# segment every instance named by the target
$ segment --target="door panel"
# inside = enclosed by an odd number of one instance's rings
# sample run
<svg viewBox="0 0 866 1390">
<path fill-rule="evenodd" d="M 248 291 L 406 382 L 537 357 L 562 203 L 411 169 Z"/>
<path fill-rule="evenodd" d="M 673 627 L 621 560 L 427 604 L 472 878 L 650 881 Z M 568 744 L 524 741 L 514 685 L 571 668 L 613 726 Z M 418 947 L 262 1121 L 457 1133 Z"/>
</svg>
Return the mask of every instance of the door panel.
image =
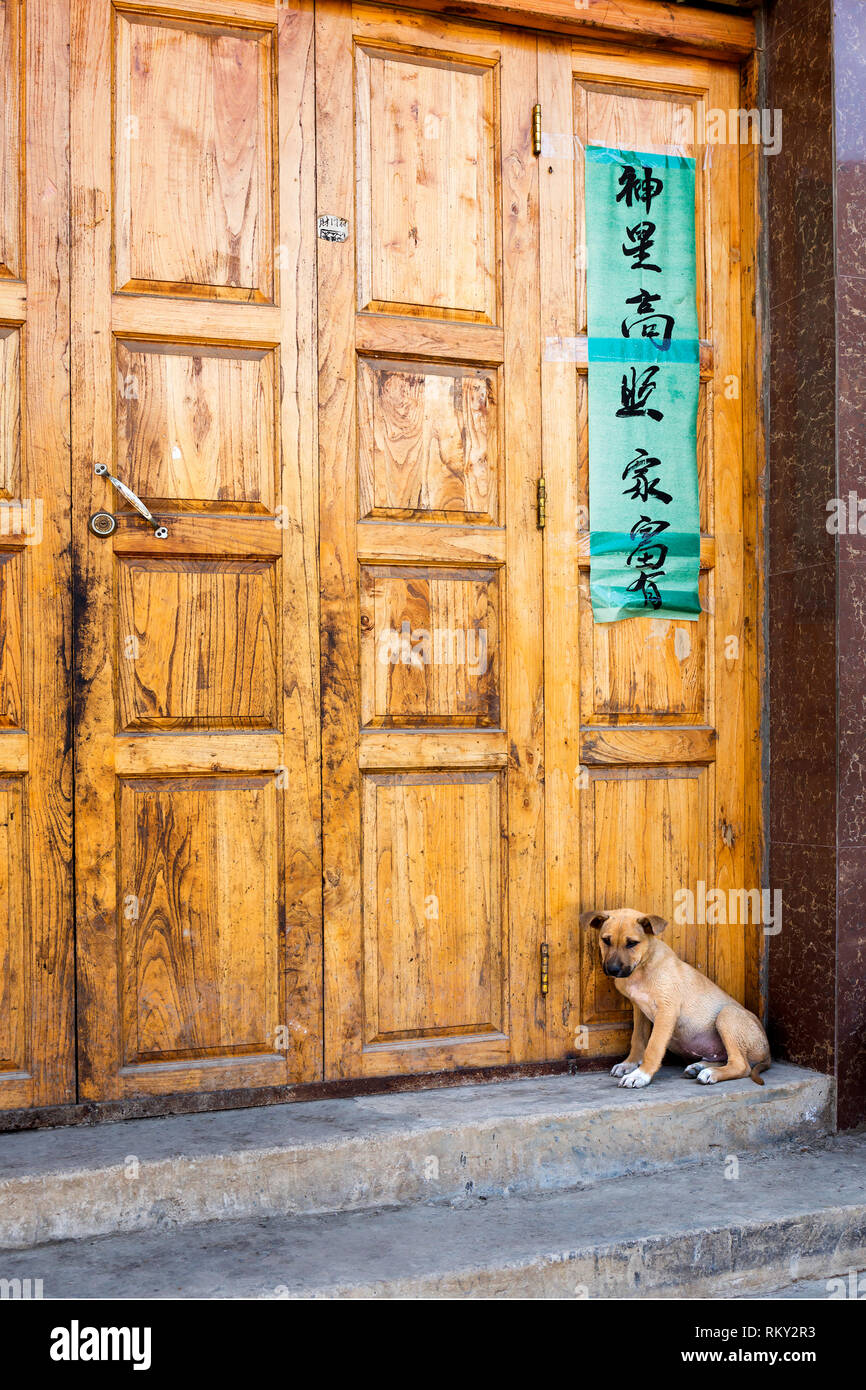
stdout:
<svg viewBox="0 0 866 1390">
<path fill-rule="evenodd" d="M 315 431 L 302 404 L 311 374 L 312 164 L 302 131 L 312 115 L 310 10 L 254 2 L 184 7 L 157 1 L 114 9 L 104 0 L 78 0 L 73 6 L 73 110 L 75 391 L 73 404 L 78 602 L 77 839 L 81 1095 L 104 1098 L 306 1081 L 321 1076 L 321 957 L 317 689 L 315 645 L 316 529 L 312 467 Z M 93 466 L 103 462 L 152 509 L 169 534 L 161 539 Z M 118 529 L 108 538 L 91 534 L 87 517 L 98 509 L 113 512 Z"/>
<path fill-rule="evenodd" d="M 497 770 L 472 772 L 430 772 L 370 774 L 364 778 L 363 826 L 364 830 L 365 1016 L 369 1022 L 369 1046 L 386 1046 L 404 1040 L 506 1033 L 505 996 L 507 960 L 503 957 L 501 935 L 503 914 L 500 830 L 503 819 L 503 775 Z M 438 911 L 430 912 L 431 865 L 435 866 Z M 466 873 L 467 864 L 477 865 L 478 876 Z"/>
<path fill-rule="evenodd" d="M 541 544 L 534 511 L 540 462 L 537 167 L 530 140 L 537 44 L 528 36 L 372 7 L 322 4 L 317 17 L 319 212 L 347 218 L 348 239 L 319 245 L 319 369 L 322 556 L 326 1075 L 360 1076 L 522 1060 L 547 1055 L 551 1045 L 538 970 L 543 930 L 542 602 Z"/>
<path fill-rule="evenodd" d="M 71 703 L 69 683 L 71 632 L 68 423 L 69 357 L 68 212 L 68 15 L 54 0 L 6 0 L 0 7 L 0 458 L 0 1109 L 57 1104 L 75 1099 L 71 843 Z"/>
<path fill-rule="evenodd" d="M 431 47 L 420 53 L 398 48 L 380 52 L 360 41 L 355 45 L 357 222 L 358 226 L 358 309 L 497 323 L 498 288 L 496 270 L 499 218 L 497 213 L 496 68 L 449 56 Z M 461 213 L 460 238 L 455 245 L 453 217 Z"/>
<path fill-rule="evenodd" d="M 280 878 L 277 790 L 272 774 L 253 776 L 119 779 L 118 865 L 124 882 L 138 888 L 137 913 L 124 913 L 121 934 L 124 1058 L 125 1067 L 190 1058 L 238 1056 L 265 1051 L 285 1015 L 280 996 L 278 897 Z"/>
<path fill-rule="evenodd" d="M 610 905 L 663 903 L 669 923 L 663 939 L 696 968 L 713 973 L 712 930 L 707 925 L 679 926 L 673 922 L 673 892 L 679 887 L 710 881 L 714 768 L 685 762 L 664 766 L 639 766 L 642 750 L 638 739 L 631 756 L 634 766 L 595 765 L 587 768 L 588 785 L 583 794 L 584 813 L 581 822 L 581 881 L 586 900 Z M 631 1033 L 632 1009 L 600 970 L 597 934 L 585 932 L 582 939 L 580 1019 L 596 1051 L 614 1053 L 621 1046 L 623 1028 Z"/>
<path fill-rule="evenodd" d="M 501 477 L 499 467 L 499 371 L 494 368 L 476 368 L 420 362 L 408 366 L 389 359 L 358 358 L 358 410 L 360 519 L 439 521 L 497 524 L 500 508 Z"/>
<path fill-rule="evenodd" d="M 178 6 L 168 24 L 157 3 L 136 14 L 115 10 L 113 45 L 116 97 L 114 216 L 114 288 L 270 302 L 274 299 L 274 257 L 273 175 L 275 128 L 272 106 L 275 62 L 272 23 L 262 28 L 245 27 L 252 21 L 274 18 L 263 5 L 224 6 L 225 16 L 240 24 L 198 23 L 193 5 L 186 17 Z"/>
<path fill-rule="evenodd" d="M 736 72 L 710 61 L 595 46 L 368 4 L 264 0 L 72 0 L 72 416 L 76 609 L 76 821 L 80 1096 L 107 1099 L 428 1071 L 620 1051 L 628 1021 L 578 926 L 580 908 L 628 902 L 671 917 L 677 887 L 743 887 L 747 827 L 760 819 L 744 793 L 747 624 L 743 603 L 743 472 L 739 303 L 738 150 L 692 148 L 684 132 L 695 107 L 737 107 Z M 683 144 L 697 158 L 701 369 L 698 442 L 702 542 L 701 621 L 593 624 L 588 592 L 586 346 L 582 150 L 590 141 L 650 149 Z M 71 1097 L 70 981 L 63 929 L 65 788 L 62 719 L 40 733 L 32 699 L 63 711 L 64 532 L 46 511 L 47 547 L 0 536 L 0 957 L 0 1000 L 26 1000 L 0 1012 L 0 1081 L 15 1105 Z M 52 141 L 34 140 L 22 189 L 4 164 L 0 289 L 0 487 L 64 499 L 63 438 L 28 451 L 27 430 L 63 396 L 62 236 L 33 187 L 63 189 L 63 73 L 32 92 L 6 83 L 4 138 L 14 151 L 19 120 L 45 122 Z M 740 998 L 748 985 L 743 927 L 672 927 L 671 943 Z M 101 462 L 135 491 L 169 533 L 162 539 L 95 468 Z M 20 59 L 19 6 L 5 4 L 0 59 L 11 73 Z M 35 0 L 26 8 L 62 63 L 62 22 Z M 316 240 L 317 216 L 346 218 L 346 240 Z M 543 156 L 532 155 L 532 107 L 543 110 Z M 99 509 L 118 523 L 107 539 L 87 529 Z M 537 529 L 537 482 L 547 478 L 547 527 Z M 550 994 L 541 994 L 541 944 L 550 948 Z M 23 271 L 40 291 L 24 305 Z"/>
<path fill-rule="evenodd" d="M 745 992 L 745 928 L 674 923 L 676 890 L 705 884 L 725 889 L 743 887 L 747 814 L 743 713 L 746 646 L 752 637 L 744 622 L 742 417 L 741 400 L 738 147 L 697 145 L 698 109 L 737 109 L 737 70 L 710 62 L 635 51 L 619 55 L 574 43 L 568 56 L 555 44 L 541 50 L 540 83 L 545 121 L 541 212 L 543 228 L 555 219 L 564 241 L 541 245 L 547 391 L 556 389 L 564 411 L 547 422 L 544 468 L 553 502 L 546 540 L 548 653 L 562 632 L 564 605 L 579 613 L 563 690 L 548 665 L 548 826 L 568 811 L 579 820 L 580 834 L 562 845 L 551 875 L 551 937 L 571 943 L 581 978 L 563 996 L 581 1050 L 604 1054 L 621 1050 L 630 1031 L 631 1010 L 600 973 L 595 933 L 575 933 L 576 910 L 630 905 L 668 917 L 670 945 L 741 1000 Z M 589 598 L 587 354 L 583 152 L 587 143 L 686 154 L 696 158 L 696 201 L 698 313 L 702 343 L 698 441 L 701 525 L 701 618 L 695 623 L 643 617 L 606 625 L 594 623 Z M 579 739 L 563 735 L 552 709 L 580 730 Z M 569 284 L 561 268 L 577 264 L 577 277 Z M 557 576 L 572 565 L 570 581 Z"/>
<path fill-rule="evenodd" d="M 225 348 L 117 340 L 116 445 L 118 466 L 133 488 L 159 505 L 170 503 L 174 510 L 273 513 L 276 501 L 278 460 L 275 448 L 276 356 L 274 349 Z"/>
</svg>

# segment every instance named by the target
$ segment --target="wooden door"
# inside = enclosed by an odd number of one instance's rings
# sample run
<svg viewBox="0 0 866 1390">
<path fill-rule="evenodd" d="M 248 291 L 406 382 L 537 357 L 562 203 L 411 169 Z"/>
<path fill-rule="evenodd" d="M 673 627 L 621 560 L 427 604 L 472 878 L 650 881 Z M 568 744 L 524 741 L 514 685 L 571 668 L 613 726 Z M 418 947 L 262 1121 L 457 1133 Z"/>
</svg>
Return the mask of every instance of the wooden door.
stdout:
<svg viewBox="0 0 866 1390">
<path fill-rule="evenodd" d="M 735 111 L 742 104 L 736 67 L 642 49 L 627 51 L 556 40 L 539 41 L 539 94 L 543 115 L 543 146 L 540 164 L 544 444 L 549 523 L 545 534 L 548 899 L 552 936 L 568 946 L 565 972 L 551 958 L 551 990 L 574 1032 L 577 1055 L 622 1052 L 630 1027 L 630 1010 L 599 969 L 596 935 L 578 928 L 580 909 L 628 906 L 667 916 L 669 944 L 738 998 L 758 1007 L 758 957 L 761 927 L 734 922 L 675 921 L 678 889 L 759 889 L 760 739 L 754 539 L 758 526 L 754 449 L 746 451 L 751 368 L 744 373 L 741 295 L 754 292 L 753 246 L 748 218 L 757 154 L 732 144 L 703 144 L 704 113 Z M 610 624 L 593 623 L 589 592 L 586 258 L 584 252 L 584 149 L 590 144 L 691 155 L 696 159 L 698 306 L 701 346 L 698 460 L 702 541 L 700 591 L 704 612 L 697 623 L 646 617 Z"/>
<path fill-rule="evenodd" d="M 316 599 L 316 506 L 308 475 L 313 455 L 311 341 L 314 232 L 311 84 L 312 21 L 309 10 L 256 0 L 223 2 L 72 0 L 72 55 L 74 540 L 77 570 L 76 829 L 80 1088 L 86 1098 L 219 1090 L 309 1080 L 321 1075 L 319 794 Z M 96 466 L 104 465 L 156 514 L 160 538 Z M 114 534 L 93 535 L 87 520 L 101 510 L 114 514 Z"/>
<path fill-rule="evenodd" d="M 629 903 L 672 917 L 677 887 L 756 887 L 758 807 L 754 464 L 744 443 L 740 278 L 750 264 L 740 216 L 740 151 L 688 138 L 688 112 L 740 105 L 736 72 L 722 64 L 360 4 L 266 0 L 72 0 L 72 447 L 76 694 L 75 774 L 80 1096 L 104 1099 L 427 1071 L 620 1051 L 628 1023 L 577 924 L 581 907 Z M 582 150 L 590 141 L 649 149 L 674 144 L 697 156 L 702 370 L 699 446 L 704 614 L 698 625 L 643 620 L 595 626 L 588 600 L 586 349 Z M 61 505 L 39 550 L 0 537 L 0 602 L 25 622 L 19 681 L 13 621 L 0 660 L 7 697 L 0 788 L 10 800 L 1 842 L 20 887 L 9 908 L 7 987 L 27 1002 L 9 1017 L 9 1104 L 71 1096 L 69 956 L 63 906 L 64 734 L 63 425 L 19 465 Z M 25 431 L 51 415 L 63 393 L 63 228 L 63 127 L 62 20 L 36 0 L 27 9 L 49 46 L 28 45 L 32 119 L 52 137 L 34 136 L 22 212 L 7 216 L 0 347 L 25 365 Z M 755 1002 L 757 949 L 743 926 L 672 926 L 673 944 L 737 996 Z M 3 60 L 15 68 L 18 6 L 6 3 Z M 37 1068 L 26 1061 L 27 1009 L 43 1030 Z M 117 477 L 153 514 L 159 533 L 109 481 Z M 35 690 L 58 722 L 24 721 Z M 36 928 L 25 989 L 27 884 Z M 547 528 L 537 528 L 538 480 L 547 479 Z M 534 103 L 542 104 L 542 157 L 533 154 Z M 9 87 L 6 140 L 22 128 Z M 59 606 L 44 616 L 39 597 L 55 584 Z M 25 263 L 15 246 L 21 227 L 33 242 Z M 549 994 L 541 986 L 542 946 L 549 954 Z M 14 357 L 23 323 L 32 346 Z"/>
<path fill-rule="evenodd" d="M 6 0 L 0 7 L 0 518 L 0 1110 L 74 1101 L 74 970 L 71 891 L 72 775 L 70 728 L 71 570 L 69 559 L 69 367 L 68 16 L 57 0 Z"/>
<path fill-rule="evenodd" d="M 541 456 L 538 169 L 530 140 L 536 89 L 536 39 L 531 35 L 363 5 L 321 3 L 317 13 L 318 214 L 345 220 L 345 240 L 319 241 L 319 311 L 326 1076 L 337 1077 L 416 1072 L 555 1056 L 561 1043 L 539 983 L 544 903 L 542 553 L 535 508 Z"/>
</svg>

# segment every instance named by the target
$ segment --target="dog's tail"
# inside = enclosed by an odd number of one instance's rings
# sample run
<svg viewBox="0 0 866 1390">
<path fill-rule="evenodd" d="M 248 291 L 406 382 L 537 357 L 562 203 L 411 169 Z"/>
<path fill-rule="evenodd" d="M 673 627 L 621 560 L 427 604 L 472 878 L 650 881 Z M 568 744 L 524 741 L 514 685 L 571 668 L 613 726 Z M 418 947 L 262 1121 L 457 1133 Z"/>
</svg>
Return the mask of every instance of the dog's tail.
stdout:
<svg viewBox="0 0 866 1390">
<path fill-rule="evenodd" d="M 771 1063 L 769 1058 L 766 1058 L 761 1061 L 757 1062 L 751 1069 L 749 1074 L 752 1081 L 761 1086 L 765 1085 L 759 1073 L 768 1069 Z"/>
</svg>

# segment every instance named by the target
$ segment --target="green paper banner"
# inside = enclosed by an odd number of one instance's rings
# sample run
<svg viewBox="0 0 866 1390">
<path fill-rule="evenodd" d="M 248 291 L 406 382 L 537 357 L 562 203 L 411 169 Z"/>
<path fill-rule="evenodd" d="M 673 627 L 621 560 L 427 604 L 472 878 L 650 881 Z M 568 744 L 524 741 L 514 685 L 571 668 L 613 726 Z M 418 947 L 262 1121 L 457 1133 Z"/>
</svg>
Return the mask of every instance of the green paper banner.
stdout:
<svg viewBox="0 0 866 1390">
<path fill-rule="evenodd" d="M 597 623 L 658 614 L 692 620 L 699 618 L 700 531 L 697 464 L 697 421 L 699 365 L 695 251 L 695 165 L 692 159 L 588 145 L 586 149 L 585 184 L 587 255 L 590 560 L 591 602 Z"/>
</svg>

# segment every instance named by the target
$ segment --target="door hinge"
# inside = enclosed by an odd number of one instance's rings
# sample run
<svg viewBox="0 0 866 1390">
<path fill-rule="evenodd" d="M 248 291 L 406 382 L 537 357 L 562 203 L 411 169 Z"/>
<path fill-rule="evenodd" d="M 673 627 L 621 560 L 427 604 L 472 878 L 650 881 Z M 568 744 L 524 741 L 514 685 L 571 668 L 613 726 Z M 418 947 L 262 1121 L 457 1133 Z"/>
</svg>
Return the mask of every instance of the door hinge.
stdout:
<svg viewBox="0 0 866 1390">
<path fill-rule="evenodd" d="M 546 483 L 544 477 L 539 477 L 537 484 L 537 525 L 538 529 L 544 529 L 546 522 Z"/>
<path fill-rule="evenodd" d="M 533 155 L 537 157 L 541 155 L 542 149 L 542 120 L 541 105 L 537 102 L 532 109 L 532 147 Z"/>
<path fill-rule="evenodd" d="M 543 996 L 547 996 L 549 992 L 549 947 L 547 943 L 542 943 L 540 947 L 540 991 Z"/>
</svg>

